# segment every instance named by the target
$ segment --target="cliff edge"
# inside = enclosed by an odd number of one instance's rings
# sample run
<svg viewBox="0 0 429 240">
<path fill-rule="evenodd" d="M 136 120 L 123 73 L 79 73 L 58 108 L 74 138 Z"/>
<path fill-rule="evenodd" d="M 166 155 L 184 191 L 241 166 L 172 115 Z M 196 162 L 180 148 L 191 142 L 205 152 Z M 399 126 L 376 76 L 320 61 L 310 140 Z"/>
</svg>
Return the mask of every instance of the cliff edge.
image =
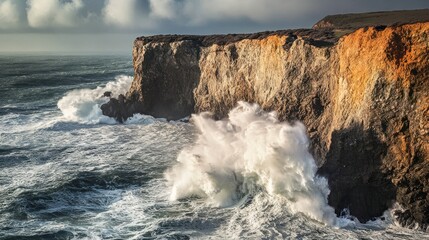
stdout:
<svg viewBox="0 0 429 240">
<path fill-rule="evenodd" d="M 282 120 L 301 120 L 307 127 L 312 143 L 312 151 L 318 163 L 320 175 L 327 176 L 331 191 L 329 202 L 340 216 L 343 208 L 348 208 L 351 214 L 363 221 L 379 216 L 396 201 L 406 209 L 395 214 L 403 225 L 411 227 L 418 223 L 421 229 L 426 229 L 429 223 L 429 23 L 422 20 L 410 24 L 402 24 L 365 26 L 343 36 L 331 28 L 317 27 L 313 29 L 290 30 L 249 34 L 201 36 L 186 36 L 168 35 L 137 38 L 134 43 L 133 54 L 135 74 L 133 83 L 126 96 L 118 100 L 113 99 L 102 107 L 103 114 L 116 117 L 120 122 L 135 113 L 142 113 L 170 119 L 177 119 L 204 111 L 210 111 L 218 118 L 225 117 L 229 110 L 240 100 L 259 103 L 265 110 L 276 110 Z"/>
</svg>

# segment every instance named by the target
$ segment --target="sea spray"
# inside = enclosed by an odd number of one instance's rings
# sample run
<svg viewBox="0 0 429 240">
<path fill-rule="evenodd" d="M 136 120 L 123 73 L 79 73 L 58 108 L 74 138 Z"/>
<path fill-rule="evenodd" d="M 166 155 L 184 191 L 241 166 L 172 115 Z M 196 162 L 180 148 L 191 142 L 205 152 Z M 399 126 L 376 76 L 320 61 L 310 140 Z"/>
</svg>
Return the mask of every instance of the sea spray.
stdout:
<svg viewBox="0 0 429 240">
<path fill-rule="evenodd" d="M 177 159 L 178 163 L 166 172 L 166 178 L 171 187 L 171 201 L 194 196 L 206 198 L 209 203 L 215 206 L 224 207 L 231 206 L 247 196 L 263 191 L 272 196 L 280 196 L 286 199 L 289 210 L 293 213 L 301 212 L 312 218 L 330 225 L 335 225 L 337 220 L 334 209 L 328 205 L 327 198 L 329 191 L 326 179 L 315 175 L 317 168 L 313 158 L 308 151 L 309 142 L 304 125 L 298 121 L 293 124 L 279 121 L 275 112 L 265 112 L 256 104 L 251 104 L 244 102 L 239 102 L 237 107 L 230 112 L 227 119 L 218 121 L 213 120 L 208 112 L 192 116 L 192 121 L 200 132 L 194 145 L 183 150 L 179 154 Z"/>
<path fill-rule="evenodd" d="M 58 103 L 58 107 L 66 120 L 85 123 L 107 123 L 112 124 L 117 122 L 114 119 L 103 115 L 100 106 L 108 101 L 109 97 L 103 97 L 103 94 L 108 91 L 113 93 L 113 97 L 117 97 L 120 94 L 125 94 L 128 90 L 132 81 L 132 77 L 122 75 L 115 78 L 115 81 L 108 82 L 104 87 L 99 86 L 95 89 L 79 89 L 68 92 Z"/>
</svg>

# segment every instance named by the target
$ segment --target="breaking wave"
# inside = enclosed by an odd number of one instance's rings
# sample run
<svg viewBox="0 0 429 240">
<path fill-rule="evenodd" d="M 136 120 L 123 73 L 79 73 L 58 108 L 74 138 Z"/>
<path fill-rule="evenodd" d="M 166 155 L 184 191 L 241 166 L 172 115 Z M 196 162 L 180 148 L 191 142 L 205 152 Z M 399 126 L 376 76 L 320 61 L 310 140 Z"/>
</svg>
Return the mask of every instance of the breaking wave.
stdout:
<svg viewBox="0 0 429 240">
<path fill-rule="evenodd" d="M 123 75 L 116 77 L 114 81 L 109 82 L 104 86 L 99 86 L 95 89 L 80 89 L 71 91 L 59 100 L 57 105 L 66 120 L 85 123 L 103 123 L 112 124 L 117 123 L 115 119 L 103 115 L 100 106 L 109 101 L 109 97 L 104 97 L 103 94 L 108 91 L 112 93 L 113 97 L 116 97 L 120 94 L 125 94 L 128 90 L 132 82 L 132 77 Z"/>
<path fill-rule="evenodd" d="M 327 198 L 330 192 L 326 178 L 316 176 L 317 167 L 312 156 L 308 151 L 309 143 L 305 126 L 299 122 L 291 124 L 279 121 L 275 112 L 265 112 L 256 104 L 239 102 L 237 107 L 230 112 L 228 119 L 219 121 L 213 120 L 208 112 L 192 116 L 191 120 L 199 131 L 198 137 L 194 145 L 181 151 L 177 159 L 178 163 L 164 174 L 171 188 L 170 200 L 177 200 L 192 197 L 198 197 L 205 198 L 209 204 L 219 207 L 227 207 L 245 201 L 255 195 L 262 192 L 272 197 L 285 199 L 286 205 L 291 213 L 302 213 L 311 218 L 329 225 L 337 225 L 338 220 L 332 207 L 328 205 Z"/>
</svg>

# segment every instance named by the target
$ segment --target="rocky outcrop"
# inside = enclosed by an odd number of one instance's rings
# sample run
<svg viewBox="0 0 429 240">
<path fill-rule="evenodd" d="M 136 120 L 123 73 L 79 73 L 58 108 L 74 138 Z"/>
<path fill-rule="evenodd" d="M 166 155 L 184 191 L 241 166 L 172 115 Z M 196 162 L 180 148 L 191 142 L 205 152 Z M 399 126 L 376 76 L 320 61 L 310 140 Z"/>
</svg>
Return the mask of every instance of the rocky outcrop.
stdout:
<svg viewBox="0 0 429 240">
<path fill-rule="evenodd" d="M 110 98 L 108 104 L 104 104 L 100 107 L 103 115 L 107 115 L 114 118 L 119 122 L 122 123 L 127 119 L 132 116 L 133 116 L 134 113 L 142 112 L 141 106 L 138 102 L 127 99 L 126 99 L 124 95 L 120 94 L 117 99 L 115 98 L 111 98 L 111 92 L 107 92 L 103 95 Z"/>
<path fill-rule="evenodd" d="M 128 113 L 139 112 L 172 119 L 179 119 L 195 112 L 210 111 L 218 118 L 225 117 L 229 110 L 240 100 L 259 103 L 265 110 L 276 110 L 282 120 L 301 120 L 307 127 L 312 143 L 312 151 L 320 167 L 319 174 L 327 176 L 331 190 L 329 202 L 340 215 L 343 208 L 349 208 L 351 214 L 363 221 L 379 216 L 397 200 L 407 211 L 396 213 L 403 224 L 419 223 L 422 230 L 429 222 L 429 22 L 386 27 L 370 27 L 362 28 L 340 38 L 332 30 L 302 30 L 270 32 L 246 35 L 202 36 L 158 36 L 137 38 L 134 44 L 133 54 L 135 73 L 134 81 L 124 101 L 133 108 Z M 106 115 L 118 116 L 103 110 Z M 112 102 L 103 107 L 108 109 Z"/>
</svg>

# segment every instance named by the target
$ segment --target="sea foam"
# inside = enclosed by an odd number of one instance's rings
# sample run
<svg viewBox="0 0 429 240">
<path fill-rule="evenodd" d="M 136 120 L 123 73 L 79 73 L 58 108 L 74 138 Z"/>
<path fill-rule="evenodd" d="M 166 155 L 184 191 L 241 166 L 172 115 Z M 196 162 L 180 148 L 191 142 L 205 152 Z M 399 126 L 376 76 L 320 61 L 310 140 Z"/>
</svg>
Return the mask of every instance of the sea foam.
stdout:
<svg viewBox="0 0 429 240">
<path fill-rule="evenodd" d="M 115 78 L 115 81 L 108 82 L 105 86 L 100 86 L 95 89 L 80 89 L 71 91 L 58 101 L 58 106 L 66 120 L 84 123 L 103 123 L 112 124 L 117 123 L 115 119 L 103 115 L 100 106 L 109 101 L 109 98 L 103 96 L 104 92 L 112 92 L 113 97 L 117 97 L 120 94 L 125 94 L 128 90 L 132 81 L 132 77 L 122 75 Z"/>
<path fill-rule="evenodd" d="M 228 118 L 217 122 L 207 113 L 192 116 L 191 120 L 200 132 L 194 145 L 181 151 L 177 159 L 178 163 L 168 170 L 165 175 L 171 189 L 170 200 L 176 200 L 191 197 L 199 197 L 206 198 L 210 205 L 221 207 L 225 207 L 233 205 L 250 195 L 254 195 L 260 192 L 265 192 L 269 195 L 286 199 L 288 209 L 293 213 L 302 213 L 314 219 L 330 225 L 337 225 L 337 219 L 333 208 L 328 205 L 327 200 L 329 192 L 328 184 L 325 178 L 316 176 L 317 167 L 312 156 L 308 151 L 309 143 L 305 126 L 299 122 L 291 124 L 279 121 L 275 112 L 265 112 L 256 104 L 239 102 L 237 107 L 230 112 Z"/>
</svg>

